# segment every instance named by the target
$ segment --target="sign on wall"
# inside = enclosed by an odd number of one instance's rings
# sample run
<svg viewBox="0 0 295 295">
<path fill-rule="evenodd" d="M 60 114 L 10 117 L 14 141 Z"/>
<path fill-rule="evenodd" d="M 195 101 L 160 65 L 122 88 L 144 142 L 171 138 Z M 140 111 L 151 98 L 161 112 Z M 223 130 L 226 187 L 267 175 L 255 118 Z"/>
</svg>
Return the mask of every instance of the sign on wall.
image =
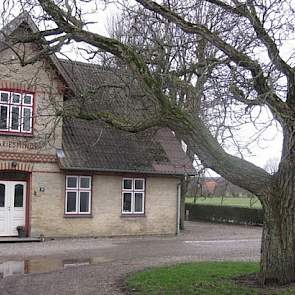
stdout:
<svg viewBox="0 0 295 295">
<path fill-rule="evenodd" d="M 0 140 L 0 148 L 16 149 L 35 150 L 42 149 L 40 148 L 44 147 L 44 144 L 39 142 L 30 142 L 20 141 L 4 140 Z"/>
</svg>

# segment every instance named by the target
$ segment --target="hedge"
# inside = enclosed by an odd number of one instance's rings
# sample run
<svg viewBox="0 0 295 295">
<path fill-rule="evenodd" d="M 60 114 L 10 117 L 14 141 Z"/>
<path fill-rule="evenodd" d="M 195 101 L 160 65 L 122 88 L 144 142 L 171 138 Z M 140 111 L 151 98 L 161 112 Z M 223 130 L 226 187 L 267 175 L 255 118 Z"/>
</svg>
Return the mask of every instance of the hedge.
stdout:
<svg viewBox="0 0 295 295">
<path fill-rule="evenodd" d="M 247 208 L 228 206 L 201 205 L 199 204 L 186 204 L 185 208 L 187 213 L 188 220 L 194 221 L 195 220 L 211 221 L 216 222 L 233 223 L 240 224 L 257 225 L 261 225 L 263 222 L 263 210 L 261 209 Z"/>
</svg>

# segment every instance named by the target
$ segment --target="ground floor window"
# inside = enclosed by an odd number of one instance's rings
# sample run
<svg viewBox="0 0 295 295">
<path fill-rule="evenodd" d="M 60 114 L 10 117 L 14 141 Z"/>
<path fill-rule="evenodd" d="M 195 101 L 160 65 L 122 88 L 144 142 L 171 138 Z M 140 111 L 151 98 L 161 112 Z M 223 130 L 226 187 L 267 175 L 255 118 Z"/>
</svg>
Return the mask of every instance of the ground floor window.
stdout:
<svg viewBox="0 0 295 295">
<path fill-rule="evenodd" d="M 65 209 L 65 214 L 91 214 L 91 186 L 92 181 L 91 176 L 80 176 L 70 175 L 66 177 L 66 186 Z"/>
<path fill-rule="evenodd" d="M 145 187 L 145 179 L 141 178 L 123 178 L 122 185 L 122 214 L 142 214 L 144 213 L 144 209 Z"/>
</svg>

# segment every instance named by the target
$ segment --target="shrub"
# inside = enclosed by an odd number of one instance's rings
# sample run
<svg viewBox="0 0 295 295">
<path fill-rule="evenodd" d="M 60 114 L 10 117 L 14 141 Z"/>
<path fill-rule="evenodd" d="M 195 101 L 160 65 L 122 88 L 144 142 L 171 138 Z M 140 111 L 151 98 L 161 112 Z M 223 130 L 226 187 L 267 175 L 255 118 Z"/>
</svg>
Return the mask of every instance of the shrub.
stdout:
<svg viewBox="0 0 295 295">
<path fill-rule="evenodd" d="M 204 205 L 196 204 L 186 204 L 186 209 L 189 212 L 188 219 L 192 221 L 195 220 L 211 221 L 216 222 L 233 223 L 240 224 L 257 225 L 261 225 L 263 222 L 263 210 L 261 209 L 248 208 L 225 206 Z"/>
</svg>

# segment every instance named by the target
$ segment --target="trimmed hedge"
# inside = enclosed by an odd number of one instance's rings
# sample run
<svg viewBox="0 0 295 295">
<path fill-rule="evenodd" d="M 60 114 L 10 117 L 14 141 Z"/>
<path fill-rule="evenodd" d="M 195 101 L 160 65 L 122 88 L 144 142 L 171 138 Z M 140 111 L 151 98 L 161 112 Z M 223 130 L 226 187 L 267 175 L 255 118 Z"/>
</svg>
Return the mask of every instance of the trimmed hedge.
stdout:
<svg viewBox="0 0 295 295">
<path fill-rule="evenodd" d="M 259 225 L 263 224 L 263 210 L 261 209 L 247 208 L 228 206 L 201 205 L 199 204 L 185 204 L 186 212 L 190 213 L 188 215 L 188 220 L 192 221 L 197 220 L 209 221 L 218 222 L 229 223 L 242 224 L 255 225 Z"/>
</svg>

